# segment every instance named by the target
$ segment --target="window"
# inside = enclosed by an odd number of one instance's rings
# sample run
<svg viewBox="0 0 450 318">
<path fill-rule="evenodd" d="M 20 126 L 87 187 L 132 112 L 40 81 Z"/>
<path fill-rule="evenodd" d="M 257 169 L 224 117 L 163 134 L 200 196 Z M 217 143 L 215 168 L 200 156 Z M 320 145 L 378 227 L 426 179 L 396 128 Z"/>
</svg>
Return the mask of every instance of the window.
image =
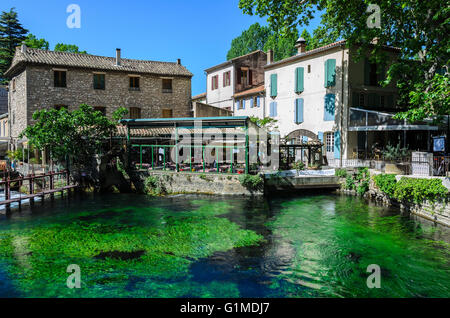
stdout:
<svg viewBox="0 0 450 318">
<path fill-rule="evenodd" d="M 141 117 L 141 109 L 137 107 L 130 107 L 130 119 L 140 119 Z"/>
<path fill-rule="evenodd" d="M 54 71 L 54 87 L 61 87 L 63 88 L 67 87 L 66 78 L 66 71 Z"/>
<path fill-rule="evenodd" d="M 231 85 L 231 72 L 229 71 L 224 73 L 223 74 L 223 87 L 226 87 Z"/>
<path fill-rule="evenodd" d="M 211 85 L 212 90 L 218 89 L 218 83 L 219 79 L 218 75 L 216 75 L 212 77 L 212 87 Z"/>
<path fill-rule="evenodd" d="M 308 65 L 308 73 L 311 73 L 311 65 Z"/>
<path fill-rule="evenodd" d="M 130 82 L 129 85 L 130 90 L 139 90 L 140 88 L 140 77 L 136 76 L 130 76 L 129 79 Z"/>
<path fill-rule="evenodd" d="M 173 118 L 173 110 L 171 109 L 163 109 L 162 112 L 162 118 Z"/>
<path fill-rule="evenodd" d="M 298 94 L 304 91 L 304 68 L 302 67 L 298 67 L 295 71 L 295 92 Z"/>
<path fill-rule="evenodd" d="M 162 79 L 162 89 L 163 93 L 172 93 L 172 79 Z"/>
<path fill-rule="evenodd" d="M 94 89 L 99 90 L 105 90 L 105 74 L 102 74 L 96 73 L 92 76 L 94 76 Z"/>
<path fill-rule="evenodd" d="M 336 84 L 336 60 L 334 59 L 329 59 L 325 61 L 325 86 L 326 88 L 330 87 L 334 87 Z"/>
<path fill-rule="evenodd" d="M 303 98 L 300 98 L 295 100 L 295 122 L 296 124 L 300 124 L 303 123 L 304 119 L 303 120 L 304 106 L 304 102 Z"/>
<path fill-rule="evenodd" d="M 15 77 L 12 81 L 12 90 L 15 91 L 16 89 L 16 81 Z"/>
<path fill-rule="evenodd" d="M 364 61 L 364 85 L 371 86 L 380 86 L 379 82 L 384 80 L 386 76 L 386 74 L 385 65 L 373 63 L 370 62 L 368 58 L 367 57 Z"/>
<path fill-rule="evenodd" d="M 334 121 L 335 117 L 335 95 L 333 94 L 327 94 L 326 96 L 325 94 L 324 107 L 324 121 Z"/>
<path fill-rule="evenodd" d="M 326 133 L 326 152 L 329 153 L 333 153 L 334 151 L 334 133 Z"/>
<path fill-rule="evenodd" d="M 94 111 L 98 111 L 102 113 L 102 115 L 106 116 L 106 107 L 100 106 L 96 106 L 98 107 L 94 107 Z"/>
<path fill-rule="evenodd" d="M 272 74 L 271 77 L 271 97 L 276 97 L 277 95 L 277 74 Z"/>
<path fill-rule="evenodd" d="M 360 93 L 359 96 L 359 105 L 357 106 L 361 107 L 365 107 L 365 95 L 364 93 Z"/>
<path fill-rule="evenodd" d="M 63 108 L 67 109 L 69 108 L 65 105 L 55 105 L 54 108 L 55 109 L 59 111 L 60 110 Z"/>
</svg>

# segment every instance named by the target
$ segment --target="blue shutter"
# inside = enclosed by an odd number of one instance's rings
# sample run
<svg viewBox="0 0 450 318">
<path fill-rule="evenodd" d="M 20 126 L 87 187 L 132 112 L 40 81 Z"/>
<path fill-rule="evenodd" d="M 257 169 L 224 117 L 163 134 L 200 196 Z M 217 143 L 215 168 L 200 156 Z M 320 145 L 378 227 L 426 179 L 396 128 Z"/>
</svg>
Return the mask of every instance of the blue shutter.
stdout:
<svg viewBox="0 0 450 318">
<path fill-rule="evenodd" d="M 272 74 L 271 77 L 271 97 L 276 97 L 277 95 L 277 74 Z"/>
<path fill-rule="evenodd" d="M 236 109 L 239 110 L 240 108 L 240 101 L 238 101 L 240 100 L 236 101 Z"/>
<path fill-rule="evenodd" d="M 324 140 L 324 133 L 322 132 L 318 132 L 318 138 L 323 144 Z"/>
<path fill-rule="evenodd" d="M 304 99 L 302 98 L 300 98 L 295 100 L 295 122 L 296 124 L 300 124 L 303 123 L 304 119 L 303 120 L 304 106 Z"/>
<path fill-rule="evenodd" d="M 270 107 L 270 117 L 276 117 L 277 115 L 277 103 L 275 102 L 271 102 Z"/>
<path fill-rule="evenodd" d="M 245 109 L 246 100 L 244 98 L 242 101 L 242 109 Z"/>
<path fill-rule="evenodd" d="M 325 61 L 325 87 L 334 87 L 336 84 L 336 60 L 334 59 L 329 59 Z"/>
<path fill-rule="evenodd" d="M 260 98 L 258 95 L 257 100 L 257 106 L 259 109 L 260 105 Z"/>
<path fill-rule="evenodd" d="M 297 67 L 295 73 L 295 91 L 296 93 L 300 93 L 304 91 L 304 68 L 302 67 Z"/>
<path fill-rule="evenodd" d="M 341 135 L 340 131 L 336 131 L 334 134 L 334 158 L 336 159 L 340 159 L 341 155 L 340 153 L 341 139 Z"/>
<path fill-rule="evenodd" d="M 325 94 L 324 109 L 324 121 L 334 121 L 335 119 L 335 94 L 327 94 L 326 96 Z"/>
<path fill-rule="evenodd" d="M 250 100 L 250 108 L 253 108 L 254 106 L 254 100 L 252 97 Z"/>
</svg>

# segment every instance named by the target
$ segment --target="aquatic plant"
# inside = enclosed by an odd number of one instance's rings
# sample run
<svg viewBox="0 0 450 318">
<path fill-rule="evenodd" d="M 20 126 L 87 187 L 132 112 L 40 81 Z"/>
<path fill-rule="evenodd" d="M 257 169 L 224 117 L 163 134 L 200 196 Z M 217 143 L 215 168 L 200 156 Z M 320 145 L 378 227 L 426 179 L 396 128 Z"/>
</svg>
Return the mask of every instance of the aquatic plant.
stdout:
<svg viewBox="0 0 450 318">
<path fill-rule="evenodd" d="M 88 297 L 92 296 L 139 297 L 141 291 L 137 288 L 130 289 L 126 287 L 134 277 L 141 277 L 140 283 L 147 286 L 143 289 L 146 296 L 153 295 L 164 297 L 168 291 L 164 290 L 162 281 L 171 280 L 179 293 L 194 288 L 185 286 L 182 279 L 188 275 L 190 265 L 197 260 L 207 257 L 218 251 L 226 251 L 234 248 L 258 244 L 263 238 L 253 231 L 241 229 L 238 225 L 224 218 L 214 216 L 228 212 L 229 206 L 219 201 L 217 206 L 213 203 L 182 213 L 173 213 L 152 208 L 140 208 L 136 214 L 129 209 L 105 210 L 78 214 L 68 222 L 49 223 L 45 226 L 39 222 L 36 226 L 23 229 L 14 229 L 0 232 L 0 258 L 8 261 L 10 274 L 14 281 L 17 289 L 27 297 Z M 82 276 L 82 290 L 72 290 L 66 287 L 67 267 L 70 263 L 80 265 Z M 230 290 L 230 296 L 238 296 L 232 286 L 225 284 Z M 203 294 L 209 289 L 205 284 Z M 175 294 L 172 289 L 169 294 Z"/>
<path fill-rule="evenodd" d="M 345 169 L 336 169 L 335 172 L 335 176 L 342 178 L 346 178 L 347 176 L 347 170 Z"/>
</svg>

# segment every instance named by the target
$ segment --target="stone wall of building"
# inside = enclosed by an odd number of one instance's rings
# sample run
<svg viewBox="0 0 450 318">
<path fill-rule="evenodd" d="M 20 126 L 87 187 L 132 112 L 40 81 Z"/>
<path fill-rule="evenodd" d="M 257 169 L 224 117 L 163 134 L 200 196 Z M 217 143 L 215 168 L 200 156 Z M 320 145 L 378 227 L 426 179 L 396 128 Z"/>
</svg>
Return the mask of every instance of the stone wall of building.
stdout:
<svg viewBox="0 0 450 318">
<path fill-rule="evenodd" d="M 28 74 L 27 69 L 9 82 L 9 92 L 8 96 L 9 100 L 9 110 L 10 132 L 10 137 L 17 138 L 22 131 L 27 127 L 28 120 L 27 113 L 27 80 Z"/>
<path fill-rule="evenodd" d="M 159 118 L 163 116 L 163 110 L 172 109 L 172 117 L 191 117 L 191 79 L 187 77 L 176 76 L 164 78 L 172 78 L 172 93 L 163 93 L 162 84 L 162 77 L 148 74 L 140 74 L 140 90 L 129 90 L 129 75 L 138 75 L 125 72 L 105 72 L 105 90 L 97 90 L 93 88 L 93 77 L 94 71 L 86 69 L 67 69 L 67 88 L 54 87 L 54 78 L 53 67 L 47 66 L 27 66 L 26 71 L 16 77 L 16 92 L 12 93 L 12 110 L 17 112 L 16 117 L 20 122 L 20 128 L 27 124 L 32 123 L 32 115 L 37 110 L 45 108 L 52 108 L 58 105 L 64 105 L 70 110 L 76 109 L 79 105 L 84 103 L 96 107 L 105 107 L 107 116 L 111 116 L 118 107 L 136 107 L 141 109 L 141 118 Z M 26 73 L 26 94 L 21 87 L 25 84 L 22 78 Z M 20 129 L 13 123 L 15 133 Z M 26 115 L 23 114 L 23 109 L 28 106 Z"/>
</svg>

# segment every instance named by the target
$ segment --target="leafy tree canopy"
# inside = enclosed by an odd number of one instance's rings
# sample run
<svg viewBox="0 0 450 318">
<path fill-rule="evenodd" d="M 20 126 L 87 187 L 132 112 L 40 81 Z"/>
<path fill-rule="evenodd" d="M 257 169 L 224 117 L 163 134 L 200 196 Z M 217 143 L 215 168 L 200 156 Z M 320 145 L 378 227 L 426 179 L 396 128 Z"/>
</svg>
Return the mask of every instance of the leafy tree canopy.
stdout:
<svg viewBox="0 0 450 318">
<path fill-rule="evenodd" d="M 14 8 L 11 8 L 9 12 L 3 12 L 0 16 L 0 82 L 5 82 L 6 80 L 3 75 L 10 66 L 15 53 L 16 47 L 22 44 L 25 39 L 25 36 L 28 32 L 20 23 L 18 19 L 18 15 Z"/>
<path fill-rule="evenodd" d="M 232 40 L 231 47 L 227 55 L 227 60 L 244 55 L 257 50 L 262 50 L 267 52 L 270 49 L 274 50 L 274 60 L 277 61 L 290 57 L 296 54 L 297 50 L 295 44 L 298 38 L 298 33 L 297 29 L 281 34 L 276 32 L 269 26 L 261 26 L 258 22 L 249 27 L 249 29 L 243 31 L 241 35 Z M 313 31 L 313 35 L 310 35 L 305 29 L 301 36 L 304 37 L 307 42 L 307 51 L 336 41 L 337 37 L 337 33 L 328 33 L 324 27 L 320 27 Z"/>
<path fill-rule="evenodd" d="M 270 28 L 266 26 L 262 26 L 258 23 L 251 25 L 248 30 L 243 31 L 241 35 L 236 38 L 232 40 L 231 47 L 227 54 L 227 59 L 229 60 L 249 53 L 255 51 L 259 50 L 263 50 L 269 36 L 270 36 L 271 32 Z"/>
<path fill-rule="evenodd" d="M 30 144 L 38 149 L 47 149 L 53 159 L 63 161 L 69 157 L 74 159 L 74 163 L 82 164 L 90 162 L 95 155 L 102 153 L 102 146 L 105 140 L 109 138 L 116 128 L 117 122 L 110 120 L 99 111 L 95 111 L 90 105 L 82 104 L 78 109 L 71 112 L 64 108 L 59 110 L 53 109 L 43 109 L 36 112 L 33 115 L 34 124 L 29 126 L 22 132 L 21 137 L 25 137 L 29 140 Z M 114 114 L 114 120 L 121 119 L 128 111 L 124 108 L 119 108 Z"/>
<path fill-rule="evenodd" d="M 80 51 L 78 45 L 68 44 L 59 43 L 55 45 L 54 51 L 61 52 L 77 53 L 82 54 L 87 54 L 87 52 L 85 51 Z"/>
<path fill-rule="evenodd" d="M 323 26 L 326 30 L 341 38 L 347 39 L 347 46 L 359 45 L 358 58 L 364 54 L 369 53 L 373 61 L 382 62 L 387 59 L 385 51 L 381 50 L 383 44 L 397 47 L 401 50 L 400 57 L 388 68 L 388 77 L 384 84 L 394 81 L 399 89 L 402 104 L 409 109 L 397 116 L 413 121 L 429 117 L 450 114 L 450 94 L 448 86 L 448 68 L 450 57 L 450 37 L 450 7 L 439 0 L 380 0 L 375 2 L 380 6 L 381 28 L 368 28 L 367 21 L 372 12 L 366 12 L 370 1 L 362 0 L 311 0 L 307 1 L 289 0 L 239 0 L 239 7 L 247 14 L 266 17 L 271 28 L 281 34 L 294 30 L 299 26 L 305 26 L 320 11 L 326 11 L 322 17 Z M 374 38 L 379 39 L 375 45 L 369 45 Z"/>
<path fill-rule="evenodd" d="M 49 42 L 42 38 L 43 39 L 37 39 L 36 36 L 30 33 L 29 33 L 26 38 L 24 42 L 27 47 L 45 50 L 49 50 Z"/>
</svg>

